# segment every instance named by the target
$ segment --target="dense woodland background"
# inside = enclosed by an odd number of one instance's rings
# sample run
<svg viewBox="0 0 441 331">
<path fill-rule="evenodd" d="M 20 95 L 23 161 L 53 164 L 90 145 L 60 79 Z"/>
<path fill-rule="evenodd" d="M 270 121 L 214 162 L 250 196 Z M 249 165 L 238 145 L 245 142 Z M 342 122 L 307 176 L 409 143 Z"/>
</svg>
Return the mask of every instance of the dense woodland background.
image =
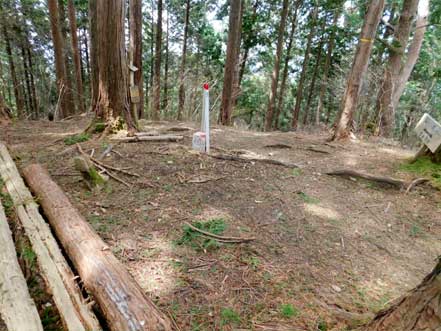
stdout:
<svg viewBox="0 0 441 331">
<path fill-rule="evenodd" d="M 135 74 L 135 84 L 141 88 L 141 103 L 137 110 L 139 118 L 195 120 L 201 108 L 201 86 L 203 82 L 210 82 L 212 113 L 224 124 L 233 124 L 261 130 L 332 126 L 338 116 L 347 78 L 359 43 L 363 43 L 360 31 L 369 6 L 378 1 L 243 0 L 233 1 L 165 0 L 153 1 L 131 0 L 124 3 L 119 1 L 123 15 L 125 55 L 140 69 Z M 93 19 L 119 22 L 118 13 L 110 11 L 110 15 L 100 11 L 100 1 L 70 0 L 1 0 L 0 77 L 0 94 L 6 106 L 19 118 L 38 119 L 53 114 L 58 118 L 94 109 L 92 79 L 98 64 L 93 64 L 93 58 L 112 54 L 93 54 Z M 393 136 L 405 143 L 413 143 L 411 128 L 425 111 L 440 120 L 441 88 L 441 34 L 440 25 L 441 3 L 432 0 L 430 4 L 430 15 L 422 25 L 418 25 L 418 11 L 429 4 L 429 0 L 391 0 L 385 2 L 381 20 L 373 40 L 368 40 L 373 46 L 367 71 L 362 77 L 357 112 L 349 125 L 356 134 Z M 393 76 L 393 62 L 398 60 L 398 70 L 403 69 L 412 49 L 412 43 L 417 37 L 418 31 L 423 32 L 423 40 L 419 58 L 406 85 L 397 107 L 388 115 L 383 106 L 388 74 Z M 218 115 L 229 101 L 234 109 L 227 117 Z"/>
</svg>

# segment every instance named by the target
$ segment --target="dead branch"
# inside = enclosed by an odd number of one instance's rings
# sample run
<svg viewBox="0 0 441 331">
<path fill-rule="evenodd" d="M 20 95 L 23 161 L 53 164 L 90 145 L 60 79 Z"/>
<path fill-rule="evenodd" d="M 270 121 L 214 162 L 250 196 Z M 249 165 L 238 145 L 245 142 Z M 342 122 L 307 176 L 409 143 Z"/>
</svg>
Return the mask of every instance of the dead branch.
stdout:
<svg viewBox="0 0 441 331">
<path fill-rule="evenodd" d="M 276 144 L 271 144 L 263 146 L 266 148 L 270 148 L 283 149 L 290 149 L 293 147 L 291 146 L 286 144 L 278 143 L 274 143 Z"/>
<path fill-rule="evenodd" d="M 172 132 L 182 132 L 194 130 L 192 128 L 188 127 L 170 127 L 170 128 L 166 130 Z"/>
<path fill-rule="evenodd" d="M 324 154 L 332 154 L 328 151 L 316 148 L 313 146 L 308 146 L 305 150 L 314 152 Z"/>
<path fill-rule="evenodd" d="M 100 160 L 101 160 L 109 154 L 112 150 L 114 146 L 115 145 L 110 144 L 109 145 L 103 152 L 103 153 L 100 154 L 97 159 Z"/>
<path fill-rule="evenodd" d="M 286 162 L 278 160 L 266 158 L 258 158 L 241 156 L 237 156 L 229 154 L 207 154 L 211 157 L 218 159 L 230 161 L 245 162 L 260 162 L 262 163 L 278 165 L 290 168 L 299 168 L 299 166 L 293 163 Z"/>
<path fill-rule="evenodd" d="M 137 136 L 132 137 L 112 138 L 112 140 L 122 142 L 144 142 L 142 141 L 149 142 L 176 142 L 183 139 L 183 136 L 171 135 L 146 136 L 141 135 L 141 136 L 137 135 Z"/>
<path fill-rule="evenodd" d="M 221 236 L 208 232 L 207 232 L 196 227 L 187 222 L 183 223 L 194 231 L 198 232 L 205 236 L 212 238 L 220 242 L 229 243 L 245 243 L 250 242 L 255 240 L 255 238 L 248 238 L 228 237 Z"/>
</svg>

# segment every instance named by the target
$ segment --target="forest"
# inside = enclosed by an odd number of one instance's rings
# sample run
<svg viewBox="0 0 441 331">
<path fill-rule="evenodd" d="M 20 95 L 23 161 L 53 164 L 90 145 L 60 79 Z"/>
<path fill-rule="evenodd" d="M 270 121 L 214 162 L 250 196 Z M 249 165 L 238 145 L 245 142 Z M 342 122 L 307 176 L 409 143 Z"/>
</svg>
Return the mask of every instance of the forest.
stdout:
<svg viewBox="0 0 441 331">
<path fill-rule="evenodd" d="M 441 1 L 431 0 L 0 0 L 0 331 L 172 331 L 260 331 L 441 331 L 441 79 Z"/>
</svg>

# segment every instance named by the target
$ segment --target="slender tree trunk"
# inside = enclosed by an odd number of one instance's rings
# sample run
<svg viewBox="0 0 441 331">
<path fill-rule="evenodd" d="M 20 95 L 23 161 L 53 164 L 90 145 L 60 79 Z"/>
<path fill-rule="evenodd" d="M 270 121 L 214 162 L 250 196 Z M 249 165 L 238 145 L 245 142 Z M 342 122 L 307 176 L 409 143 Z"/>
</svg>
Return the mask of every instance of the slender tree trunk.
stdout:
<svg viewBox="0 0 441 331">
<path fill-rule="evenodd" d="M 328 87 L 328 83 L 329 73 L 331 68 L 332 56 L 335 43 L 335 31 L 341 12 L 339 7 L 334 14 L 332 29 L 329 39 L 328 44 L 326 58 L 324 68 L 323 76 L 321 82 L 318 102 L 315 121 L 316 125 L 319 125 L 320 121 L 320 116 L 323 112 L 324 102 L 325 95 Z"/>
<path fill-rule="evenodd" d="M 273 70 L 271 78 L 271 90 L 267 109 L 266 116 L 265 126 L 265 130 L 268 131 L 272 128 L 274 111 L 274 108 L 277 96 L 277 92 L 279 77 L 280 65 L 280 61 L 282 54 L 282 50 L 284 38 L 285 29 L 286 21 L 288 13 L 288 0 L 283 0 L 283 5 L 282 9 L 280 22 L 278 30 L 278 35 L 276 51 Z"/>
<path fill-rule="evenodd" d="M 324 36 L 323 36 L 320 41 L 318 47 L 318 52 L 316 57 L 316 61 L 310 86 L 309 88 L 309 92 L 306 105 L 305 112 L 303 120 L 303 125 L 307 125 L 308 121 L 312 122 L 311 121 L 310 117 L 311 109 L 311 103 L 314 95 L 317 76 L 318 76 L 321 61 L 322 53 L 322 49 L 324 40 Z M 323 25 L 323 29 L 325 28 Z"/>
<path fill-rule="evenodd" d="M 97 24 L 97 18 L 98 20 L 97 11 L 97 0 L 89 0 L 89 25 L 90 47 L 90 76 L 91 98 L 91 111 L 96 112 L 97 110 L 98 99 L 99 91 L 99 78 L 98 55 Z"/>
<path fill-rule="evenodd" d="M 153 97 L 152 104 L 153 102 L 152 112 L 152 116 L 153 120 L 160 120 L 161 102 L 161 76 L 162 42 L 162 18 L 163 0 L 158 0 L 157 3 L 158 6 L 157 11 L 157 24 L 155 50 L 155 63 L 154 68 L 153 91 Z"/>
<path fill-rule="evenodd" d="M 242 11 L 241 9 L 242 5 L 241 4 L 242 0 L 232 0 L 230 4 L 229 26 L 226 61 L 224 71 L 224 80 L 222 94 L 222 98 L 220 110 L 220 123 L 224 125 L 231 125 L 231 118 L 234 102 L 236 96 L 234 95 L 235 89 L 235 84 L 239 82 L 237 69 L 239 54 L 240 37 L 241 27 L 241 15 Z"/>
<path fill-rule="evenodd" d="M 291 58 L 291 53 L 294 37 L 295 32 L 297 24 L 297 17 L 298 11 L 303 1 L 301 0 L 297 0 L 293 13 L 291 24 L 291 28 L 288 41 L 288 44 L 286 48 L 284 67 L 280 89 L 278 99 L 278 105 L 276 111 L 274 124 L 274 128 L 277 129 L 279 128 L 279 117 L 282 112 L 283 104 L 285 93 L 289 67 L 289 62 Z"/>
<path fill-rule="evenodd" d="M 83 86 L 81 68 L 81 60 L 78 42 L 76 16 L 75 8 L 74 5 L 73 0 L 68 0 L 68 13 L 70 26 L 71 42 L 72 51 L 74 63 L 75 71 L 77 99 L 77 103 L 79 112 L 83 113 L 85 110 L 84 103 Z"/>
<path fill-rule="evenodd" d="M 31 89 L 32 99 L 34 103 L 33 105 L 34 111 L 34 118 L 37 119 L 39 118 L 39 104 L 36 91 L 34 75 L 34 69 L 32 57 L 32 53 L 28 42 L 27 53 L 28 65 L 29 69 L 30 79 Z"/>
<path fill-rule="evenodd" d="M 50 22 L 52 34 L 52 39 L 54 46 L 55 61 L 56 73 L 58 92 L 60 96 L 60 102 L 59 117 L 62 118 L 74 113 L 75 109 L 72 99 L 72 96 L 70 88 L 70 84 L 67 79 L 64 52 L 64 44 L 60 28 L 59 17 L 59 12 L 57 4 L 57 0 L 47 0 L 50 18 Z"/>
<path fill-rule="evenodd" d="M 292 112 L 293 116 L 292 123 L 292 129 L 297 129 L 302 100 L 303 100 L 303 89 L 304 83 L 306 79 L 310 56 L 311 47 L 312 43 L 312 39 L 315 35 L 316 25 L 315 21 L 316 21 L 318 13 L 318 7 L 316 4 L 312 11 L 310 21 L 311 28 L 307 40 L 307 44 L 306 48 L 303 62 L 302 66 L 302 70 L 299 81 L 297 87 L 296 100 L 295 105 Z"/>
<path fill-rule="evenodd" d="M 168 89 L 169 61 L 169 13 L 167 10 L 167 25 L 166 34 L 165 53 L 165 57 L 164 78 L 164 89 L 163 104 L 164 114 L 167 114 L 168 110 Z"/>
<path fill-rule="evenodd" d="M 397 301 L 389 308 L 379 312 L 372 322 L 365 328 L 365 331 L 439 331 L 441 323 L 441 291 L 440 287 L 441 277 L 441 260 L 439 260 L 437 265 L 430 274 L 425 277 L 421 284 Z"/>
<path fill-rule="evenodd" d="M 185 79 L 186 61 L 187 46 L 188 32 L 189 21 L 190 7 L 190 0 L 186 0 L 186 7 L 184 27 L 183 41 L 181 61 L 179 76 L 179 87 L 178 106 L 178 110 L 177 119 L 182 121 L 182 114 L 184 113 L 185 101 L 185 88 L 184 83 Z"/>
<path fill-rule="evenodd" d="M 32 95 L 30 79 L 30 71 L 27 60 L 27 54 L 24 46 L 22 44 L 21 51 L 22 59 L 24 71 L 23 74 L 25 79 L 26 89 L 27 104 L 28 110 L 28 114 L 26 115 L 31 115 L 33 116 L 35 114 L 34 103 L 32 99 Z"/>
<path fill-rule="evenodd" d="M 332 140 L 347 138 L 351 132 L 352 120 L 357 107 L 361 83 L 367 71 L 369 60 L 378 26 L 384 9 L 384 0 L 371 0 L 367 11 L 361 33 L 360 38 L 354 58 L 351 70 L 348 77 L 339 115 L 336 121 L 336 127 Z"/>
<path fill-rule="evenodd" d="M 90 66 L 89 46 L 89 44 L 87 36 L 87 31 L 85 27 L 83 30 L 83 36 L 84 52 L 86 67 L 86 72 L 89 79 L 90 80 L 91 69 Z M 83 75 L 83 79 L 85 78 Z"/>
<path fill-rule="evenodd" d="M 396 86 L 394 90 L 393 100 L 392 101 L 394 110 L 398 105 L 399 101 L 404 91 L 407 82 L 419 57 L 420 51 L 424 40 L 424 36 L 427 29 L 429 14 L 429 10 L 430 0 L 420 0 L 418 8 L 418 14 L 416 22 L 416 29 L 411 43 L 409 47 L 407 55 L 407 59 L 403 66 L 397 79 Z"/>
<path fill-rule="evenodd" d="M 140 102 L 136 104 L 135 109 L 138 118 L 141 118 L 144 111 L 143 77 L 142 50 L 142 0 L 130 0 L 129 23 L 130 21 L 130 51 L 132 55 L 133 59 L 133 64 L 138 70 L 134 74 L 134 84 L 138 89 L 140 98 Z"/>
<path fill-rule="evenodd" d="M 99 92 L 96 116 L 106 122 L 106 130 L 104 133 L 121 129 L 121 125 L 124 119 L 130 133 L 136 129 L 135 123 L 129 110 L 127 68 L 127 61 L 126 57 L 124 32 L 125 26 L 125 2 L 120 0 L 98 0 L 96 10 L 99 14 L 97 17 L 97 33 L 96 40 L 98 44 L 92 47 L 96 48 L 98 56 L 97 60 L 98 70 Z M 111 20 L 107 19 L 110 17 L 114 18 Z"/>
<path fill-rule="evenodd" d="M 17 76 L 15 64 L 12 51 L 10 39 L 6 25 L 3 24 L 3 34 L 6 46 L 6 50 L 8 58 L 10 74 L 12 81 L 14 93 L 16 104 L 17 117 L 22 118 L 24 114 L 24 100 L 22 92 L 20 88 L 20 84 Z"/>
<path fill-rule="evenodd" d="M 392 45 L 393 49 L 389 49 L 389 57 L 387 66 L 384 73 L 384 77 L 381 85 L 379 95 L 378 110 L 380 122 L 379 124 L 382 129 L 383 135 L 389 137 L 393 134 L 393 130 L 395 121 L 395 109 L 392 101 L 396 82 L 401 69 L 404 55 L 408 42 L 413 19 L 414 18 L 419 0 L 404 0 L 402 9 L 399 21 L 394 33 L 394 37 Z"/>
</svg>

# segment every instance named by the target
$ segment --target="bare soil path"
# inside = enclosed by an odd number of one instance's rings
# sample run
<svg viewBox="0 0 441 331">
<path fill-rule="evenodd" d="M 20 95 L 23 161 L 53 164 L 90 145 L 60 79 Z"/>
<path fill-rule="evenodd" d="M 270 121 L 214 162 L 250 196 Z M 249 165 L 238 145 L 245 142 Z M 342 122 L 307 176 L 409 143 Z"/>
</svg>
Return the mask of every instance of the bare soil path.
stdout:
<svg viewBox="0 0 441 331">
<path fill-rule="evenodd" d="M 114 180 L 102 192 L 90 193 L 74 169 L 72 158 L 78 153 L 75 146 L 65 146 L 64 138 L 82 131 L 91 119 L 80 117 L 65 122 L 23 122 L 1 129 L 0 138 L 8 143 L 19 166 L 37 161 L 46 165 L 54 179 L 60 184 L 83 214 L 130 270 L 132 274 L 163 310 L 172 316 L 181 330 L 345 330 L 347 325 L 354 326 L 398 296 L 414 286 L 433 268 L 435 259 L 441 252 L 441 193 L 425 185 L 407 193 L 368 182 L 327 176 L 325 172 L 345 168 L 409 180 L 412 176 L 397 169 L 411 154 L 395 146 L 369 142 L 325 144 L 326 135 L 300 133 L 260 133 L 221 127 L 214 127 L 212 141 L 215 151 L 247 150 L 261 156 L 299 164 L 299 170 L 276 165 L 220 160 L 191 152 L 191 131 L 182 131 L 184 141 L 177 143 L 118 143 L 102 162 L 118 167 L 126 167 L 142 176 L 138 178 L 120 176 L 132 184 L 131 190 Z M 207 221 L 220 218 L 227 227 L 223 235 L 238 237 L 256 237 L 252 243 L 197 247 L 181 244 L 184 222 Z M 98 155 L 112 142 L 92 140 L 80 144 L 84 151 Z M 161 123 L 146 123 L 146 129 L 170 133 L 170 127 L 197 127 L 190 123 Z"/>
</svg>

